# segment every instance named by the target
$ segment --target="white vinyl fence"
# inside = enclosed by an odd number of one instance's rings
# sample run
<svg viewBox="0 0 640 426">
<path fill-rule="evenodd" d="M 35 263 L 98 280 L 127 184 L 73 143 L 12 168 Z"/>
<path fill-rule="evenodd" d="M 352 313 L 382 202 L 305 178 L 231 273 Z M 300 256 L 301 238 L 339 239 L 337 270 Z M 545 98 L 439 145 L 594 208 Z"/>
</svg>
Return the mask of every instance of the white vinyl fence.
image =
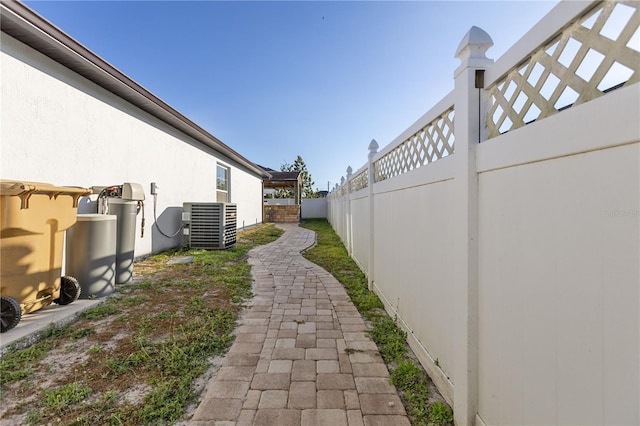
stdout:
<svg viewBox="0 0 640 426">
<path fill-rule="evenodd" d="M 328 197 L 328 219 L 388 310 L 407 331 L 410 345 L 454 410 L 456 425 L 503 425 L 640 425 L 640 72 L 640 2 L 576 2 L 562 2 L 495 63 L 484 55 L 492 43 L 490 36 L 474 26 L 463 39 L 455 55 L 462 62 L 455 72 L 454 90 L 381 151 L 375 141 L 370 144 L 368 162 L 354 172 L 349 166 L 345 183 L 335 187 Z"/>
</svg>

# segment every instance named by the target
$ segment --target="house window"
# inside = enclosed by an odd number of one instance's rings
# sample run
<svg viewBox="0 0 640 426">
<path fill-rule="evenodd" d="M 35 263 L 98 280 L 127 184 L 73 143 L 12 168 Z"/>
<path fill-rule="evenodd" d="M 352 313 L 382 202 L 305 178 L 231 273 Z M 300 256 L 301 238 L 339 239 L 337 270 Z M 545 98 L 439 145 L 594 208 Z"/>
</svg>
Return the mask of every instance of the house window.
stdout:
<svg viewBox="0 0 640 426">
<path fill-rule="evenodd" d="M 229 168 L 219 164 L 217 165 L 216 184 L 216 202 L 230 202 L 229 191 Z"/>
</svg>

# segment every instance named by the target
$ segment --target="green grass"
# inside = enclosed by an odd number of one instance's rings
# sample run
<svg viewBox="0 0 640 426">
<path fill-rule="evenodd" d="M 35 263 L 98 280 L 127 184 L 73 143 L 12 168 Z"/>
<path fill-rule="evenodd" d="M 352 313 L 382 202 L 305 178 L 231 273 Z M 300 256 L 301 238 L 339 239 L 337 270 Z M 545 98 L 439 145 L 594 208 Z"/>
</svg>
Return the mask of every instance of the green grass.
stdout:
<svg viewBox="0 0 640 426">
<path fill-rule="evenodd" d="M 61 414 L 69 410 L 73 405 L 82 401 L 91 394 L 91 389 L 88 387 L 76 382 L 74 382 L 52 390 L 45 390 L 43 393 L 44 397 L 42 402 L 46 408 L 54 411 L 59 414 Z"/>
<path fill-rule="evenodd" d="M 438 426 L 454 422 L 453 421 L 453 413 L 450 407 L 443 403 L 438 401 L 430 405 L 428 411 L 428 415 L 429 421 L 428 426 Z"/>
<path fill-rule="evenodd" d="M 77 340 L 95 334 L 95 330 L 91 327 L 86 327 L 84 328 L 83 328 L 73 332 L 70 337 L 73 340 Z"/>
<path fill-rule="evenodd" d="M 138 306 L 149 300 L 151 298 L 147 295 L 137 295 L 126 298 L 125 297 L 122 301 L 122 306 L 127 307 L 131 307 Z"/>
<path fill-rule="evenodd" d="M 406 410 L 413 425 L 441 426 L 453 423 L 453 413 L 447 405 L 440 402 L 427 403 L 429 379 L 421 368 L 412 360 L 408 358 L 406 339 L 406 333 L 385 313 L 383 305 L 375 293 L 368 290 L 367 278 L 351 258 L 339 238 L 326 220 L 309 220 L 301 226 L 317 232 L 317 245 L 303 254 L 306 258 L 327 270 L 340 282 L 344 285 L 352 301 L 361 314 L 370 321 L 372 327 L 370 334 L 385 362 L 391 370 L 391 381 L 400 390 Z"/>
<path fill-rule="evenodd" d="M 120 313 L 120 309 L 115 305 L 115 299 L 108 299 L 107 303 L 104 303 L 94 307 L 88 309 L 80 314 L 80 319 L 85 319 L 89 320 L 96 319 L 101 319 L 110 316 L 115 315 Z"/>
<path fill-rule="evenodd" d="M 393 371 L 391 375 L 391 381 L 397 388 L 403 392 L 406 403 L 407 412 L 410 414 L 416 424 L 424 424 L 427 419 L 427 410 L 425 409 L 428 395 L 427 379 L 423 370 L 412 360 L 402 360 Z"/>
<path fill-rule="evenodd" d="M 387 364 L 402 360 L 407 353 L 406 339 L 407 334 L 387 315 L 378 317 L 373 320 L 372 327 L 370 334 L 372 338 L 378 347 L 381 356 Z"/>
<path fill-rule="evenodd" d="M 28 425 L 36 424 L 41 421 L 42 415 L 39 410 L 35 409 L 31 409 L 27 414 L 25 418 L 25 424 L 30 424 Z"/>
</svg>

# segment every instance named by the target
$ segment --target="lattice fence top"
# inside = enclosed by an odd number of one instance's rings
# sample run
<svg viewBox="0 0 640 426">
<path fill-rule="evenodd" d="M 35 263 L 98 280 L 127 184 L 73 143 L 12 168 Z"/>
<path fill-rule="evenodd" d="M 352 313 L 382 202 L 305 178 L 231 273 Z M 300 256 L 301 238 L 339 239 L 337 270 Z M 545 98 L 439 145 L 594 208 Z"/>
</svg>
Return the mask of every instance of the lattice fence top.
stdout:
<svg viewBox="0 0 640 426">
<path fill-rule="evenodd" d="M 351 179 L 351 192 L 355 192 L 368 187 L 368 170 L 366 169 Z"/>
<path fill-rule="evenodd" d="M 447 156 L 454 152 L 454 108 L 452 107 L 426 125 L 394 149 L 375 162 L 374 167 L 375 182 L 379 182 L 410 171 Z"/>
<path fill-rule="evenodd" d="M 587 102 L 621 86 L 639 81 L 640 55 L 639 8 L 640 2 L 634 0 L 616 2 L 608 1 L 600 3 L 584 15 L 566 27 L 558 36 L 535 52 L 524 62 L 513 69 L 503 78 L 488 88 L 490 104 L 487 120 L 490 138 L 549 116 L 571 106 Z"/>
</svg>

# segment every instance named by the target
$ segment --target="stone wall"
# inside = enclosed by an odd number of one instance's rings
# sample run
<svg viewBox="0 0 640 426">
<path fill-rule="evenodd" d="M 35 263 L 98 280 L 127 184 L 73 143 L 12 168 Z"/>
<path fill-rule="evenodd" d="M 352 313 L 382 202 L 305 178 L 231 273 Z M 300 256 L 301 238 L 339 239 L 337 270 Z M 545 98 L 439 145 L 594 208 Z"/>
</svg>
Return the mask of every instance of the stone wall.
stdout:
<svg viewBox="0 0 640 426">
<path fill-rule="evenodd" d="M 300 205 L 264 205 L 264 221 L 274 223 L 294 223 L 299 222 L 300 218 Z"/>
</svg>

